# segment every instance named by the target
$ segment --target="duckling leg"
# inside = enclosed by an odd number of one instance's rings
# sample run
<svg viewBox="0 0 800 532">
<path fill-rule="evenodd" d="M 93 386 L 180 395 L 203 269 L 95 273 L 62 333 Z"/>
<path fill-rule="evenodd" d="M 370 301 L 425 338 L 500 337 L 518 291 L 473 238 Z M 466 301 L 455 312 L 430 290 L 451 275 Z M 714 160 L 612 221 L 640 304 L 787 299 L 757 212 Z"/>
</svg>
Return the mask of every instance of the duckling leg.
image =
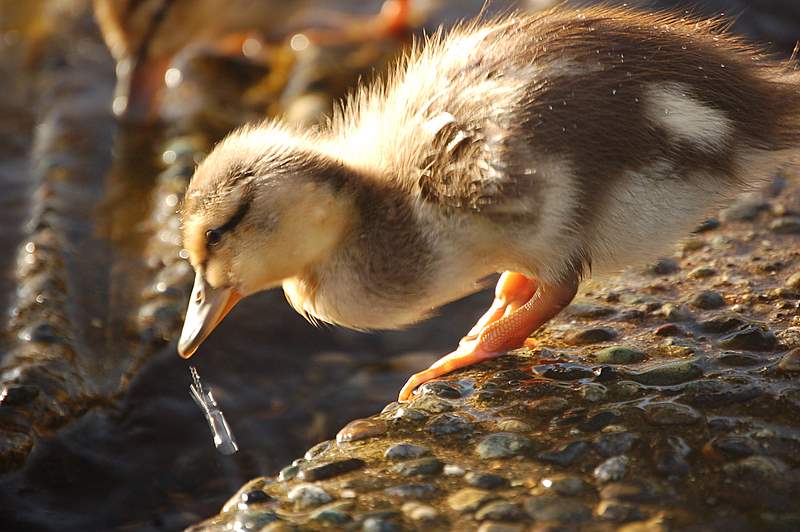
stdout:
<svg viewBox="0 0 800 532">
<path fill-rule="evenodd" d="M 573 276 L 568 280 L 556 285 L 539 285 L 534 281 L 514 272 L 506 272 L 501 277 L 497 290 L 495 301 L 490 309 L 479 321 L 466 337 L 462 339 L 456 350 L 438 360 L 427 369 L 412 376 L 400 390 L 399 401 L 407 401 L 415 388 L 423 383 L 462 367 L 468 366 L 500 356 L 509 350 L 522 346 L 527 338 L 531 334 L 557 314 L 570 303 L 576 294 L 579 283 L 577 276 Z M 522 304 L 518 302 L 527 295 L 527 299 Z M 517 276 L 524 278 L 527 283 L 520 280 Z"/>
</svg>

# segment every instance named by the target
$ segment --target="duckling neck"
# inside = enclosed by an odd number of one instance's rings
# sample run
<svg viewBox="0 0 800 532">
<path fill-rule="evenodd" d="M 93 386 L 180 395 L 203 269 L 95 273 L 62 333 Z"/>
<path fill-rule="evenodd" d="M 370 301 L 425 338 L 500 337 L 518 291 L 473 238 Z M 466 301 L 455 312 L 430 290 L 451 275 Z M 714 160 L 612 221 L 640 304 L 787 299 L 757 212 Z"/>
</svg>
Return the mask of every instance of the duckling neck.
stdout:
<svg viewBox="0 0 800 532">
<path fill-rule="evenodd" d="M 445 294 L 434 288 L 440 267 L 445 256 L 437 242 L 443 240 L 434 224 L 426 223 L 419 209 L 407 195 L 387 182 L 366 178 L 353 173 L 342 193 L 349 196 L 354 210 L 353 223 L 333 253 L 303 274 L 285 283 L 284 289 L 292 305 L 304 315 L 356 329 L 379 329 L 396 328 L 425 318 L 432 308 L 463 295 L 463 290 Z"/>
</svg>

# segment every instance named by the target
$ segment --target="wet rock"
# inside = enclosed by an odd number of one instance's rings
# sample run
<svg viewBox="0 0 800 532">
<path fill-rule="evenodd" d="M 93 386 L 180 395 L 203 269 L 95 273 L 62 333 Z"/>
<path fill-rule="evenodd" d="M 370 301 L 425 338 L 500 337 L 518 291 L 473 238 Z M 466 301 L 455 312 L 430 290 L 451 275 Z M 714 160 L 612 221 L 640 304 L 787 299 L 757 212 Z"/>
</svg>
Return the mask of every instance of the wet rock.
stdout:
<svg viewBox="0 0 800 532">
<path fill-rule="evenodd" d="M 304 459 L 309 461 L 317 459 L 323 456 L 328 452 L 334 447 L 334 441 L 328 440 L 315 445 L 304 453 Z"/>
<path fill-rule="evenodd" d="M 50 344 L 64 341 L 63 333 L 61 333 L 55 328 L 53 324 L 46 322 L 33 324 L 21 330 L 18 335 L 21 340 L 46 344 Z"/>
<path fill-rule="evenodd" d="M 753 366 L 762 363 L 763 359 L 759 356 L 754 354 L 748 353 L 727 352 L 721 354 L 718 358 L 719 362 L 724 365 L 734 367 L 744 367 Z"/>
<path fill-rule="evenodd" d="M 659 386 L 670 386 L 680 384 L 697 378 L 703 375 L 703 371 L 701 367 L 691 360 L 655 364 L 640 372 L 632 372 L 627 375 L 630 379 L 641 384 Z"/>
<path fill-rule="evenodd" d="M 503 418 L 505 419 L 498 420 L 496 424 L 498 431 L 505 432 L 527 432 L 532 430 L 532 426 L 529 424 L 521 420 L 513 418 Z"/>
<path fill-rule="evenodd" d="M 565 467 L 570 465 L 583 455 L 589 447 L 589 443 L 582 441 L 578 441 L 558 446 L 551 450 L 541 452 L 536 456 L 539 460 Z"/>
<path fill-rule="evenodd" d="M 646 517 L 637 506 L 612 500 L 602 500 L 596 508 L 596 514 L 602 519 L 619 523 L 642 520 Z"/>
<path fill-rule="evenodd" d="M 772 221 L 769 225 L 769 229 L 776 234 L 793 234 L 800 233 L 800 216 L 784 216 Z"/>
<path fill-rule="evenodd" d="M 488 435 L 481 440 L 476 447 L 476 452 L 479 457 L 483 459 L 504 458 L 513 456 L 524 453 L 529 450 L 532 446 L 530 439 L 519 434 L 507 432 L 501 432 Z"/>
<path fill-rule="evenodd" d="M 380 435 L 386 432 L 386 424 L 382 420 L 376 419 L 359 419 L 351 422 L 341 429 L 337 435 L 336 440 L 339 443 L 362 440 Z"/>
<path fill-rule="evenodd" d="M 722 337 L 719 341 L 719 346 L 725 349 L 731 349 L 757 351 L 769 351 L 774 349 L 777 344 L 777 340 L 774 334 L 770 331 L 753 326 L 746 327 Z"/>
<path fill-rule="evenodd" d="M 581 396 L 589 402 L 599 402 L 604 400 L 608 394 L 608 390 L 606 386 L 596 383 L 586 383 L 581 386 Z"/>
<path fill-rule="evenodd" d="M 522 510 L 519 505 L 507 501 L 501 500 L 488 503 L 479 508 L 475 515 L 475 519 L 479 521 L 500 521 L 513 522 L 520 521 L 526 518 L 526 514 Z"/>
<path fill-rule="evenodd" d="M 388 516 L 370 516 L 365 518 L 362 524 L 361 532 L 401 532 L 402 528 L 398 523 Z"/>
<path fill-rule="evenodd" d="M 470 486 L 484 490 L 492 490 L 507 487 L 509 483 L 506 478 L 496 474 L 475 472 L 467 472 L 464 478 L 465 480 Z"/>
<path fill-rule="evenodd" d="M 724 315 L 720 315 L 705 320 L 698 323 L 698 329 L 703 332 L 716 334 L 728 332 L 746 325 L 746 322 L 742 319 L 736 316 Z"/>
<path fill-rule="evenodd" d="M 598 363 L 607 364 L 630 364 L 640 362 L 646 358 L 646 354 L 640 351 L 620 346 L 613 346 L 599 351 L 594 354 Z"/>
<path fill-rule="evenodd" d="M 463 488 L 447 498 L 447 503 L 452 509 L 458 512 L 463 513 L 474 512 L 483 505 L 488 502 L 498 499 L 498 496 L 488 491 L 472 488 Z"/>
<path fill-rule="evenodd" d="M 654 335 L 663 337 L 667 337 L 684 336 L 685 332 L 681 327 L 677 325 L 672 323 L 668 323 L 660 326 L 656 328 L 653 332 Z"/>
<path fill-rule="evenodd" d="M 549 489 L 560 495 L 569 496 L 577 496 L 587 492 L 589 487 L 587 483 L 577 477 L 567 476 L 555 476 L 543 479 L 542 478 L 541 484 L 544 488 Z"/>
<path fill-rule="evenodd" d="M 694 232 L 699 233 L 707 232 L 719 228 L 720 224 L 719 220 L 715 218 L 709 218 L 701 223 L 697 228 L 695 228 Z"/>
<path fill-rule="evenodd" d="M 402 508 L 402 512 L 406 515 L 413 521 L 420 522 L 433 521 L 439 518 L 439 513 L 434 507 L 414 501 L 410 501 L 403 504 Z"/>
<path fill-rule="evenodd" d="M 438 381 L 433 381 L 431 382 L 427 382 L 420 386 L 417 393 L 424 396 L 429 394 L 444 399 L 458 399 L 462 397 L 462 391 L 460 387 L 454 384 Z"/>
<path fill-rule="evenodd" d="M 697 423 L 702 418 L 702 414 L 689 406 L 676 403 L 667 402 L 649 403 L 644 407 L 646 420 L 655 425 L 685 425 Z"/>
<path fill-rule="evenodd" d="M 430 454 L 430 450 L 428 447 L 407 443 L 400 443 L 392 446 L 385 451 L 384 456 L 386 459 L 393 460 L 406 460 L 419 458 Z"/>
<path fill-rule="evenodd" d="M 650 265 L 647 269 L 647 272 L 656 275 L 670 275 L 679 271 L 680 267 L 677 261 L 671 258 L 663 258 L 658 260 L 655 264 Z"/>
<path fill-rule="evenodd" d="M 299 480 L 310 481 L 316 481 L 331 478 L 354 471 L 363 467 L 366 465 L 363 460 L 355 458 L 351 458 L 330 463 L 301 470 L 298 476 Z"/>
<path fill-rule="evenodd" d="M 690 304 L 696 308 L 704 310 L 711 310 L 720 308 L 726 305 L 724 298 L 719 293 L 712 291 L 704 291 L 697 294 L 691 299 Z"/>
<path fill-rule="evenodd" d="M 385 494 L 390 497 L 402 499 L 424 499 L 432 496 L 437 492 L 437 488 L 433 484 L 425 483 L 408 483 L 384 489 Z"/>
<path fill-rule="evenodd" d="M 489 522 L 483 522 L 476 532 L 524 532 L 524 525 L 520 524 L 503 523 Z"/>
<path fill-rule="evenodd" d="M 446 413 L 437 415 L 430 420 L 426 426 L 426 430 L 432 434 L 438 436 L 471 431 L 473 425 L 471 421 L 464 416 L 460 415 Z"/>
<path fill-rule="evenodd" d="M 444 465 L 440 460 L 432 457 L 426 457 L 402 462 L 393 467 L 392 471 L 403 476 L 429 476 L 436 475 L 442 472 Z"/>
<path fill-rule="evenodd" d="M 789 349 L 800 348 L 800 327 L 790 327 L 777 334 L 777 337 L 781 345 Z"/>
<path fill-rule="evenodd" d="M 750 456 L 734 462 L 723 465 L 723 470 L 729 477 L 754 477 L 758 479 L 774 478 L 776 475 L 780 475 L 788 471 L 789 468 L 786 463 L 777 458 L 765 456 Z"/>
<path fill-rule="evenodd" d="M 662 495 L 661 491 L 652 482 L 645 480 L 636 480 L 611 483 L 602 488 L 600 495 L 603 500 L 616 500 L 625 502 L 642 503 L 657 502 Z"/>
<path fill-rule="evenodd" d="M 688 474 L 690 467 L 685 458 L 690 454 L 691 449 L 682 437 L 672 435 L 668 437 L 665 442 L 657 444 L 654 453 L 654 458 L 656 470 L 661 473 L 668 476 L 682 476 Z"/>
<path fill-rule="evenodd" d="M 602 429 L 607 426 L 618 421 L 620 418 L 620 414 L 612 411 L 602 411 L 593 415 L 584 421 L 578 424 L 577 428 L 583 432 L 595 432 Z"/>
<path fill-rule="evenodd" d="M 285 482 L 296 478 L 300 470 L 300 467 L 296 465 L 292 465 L 284 467 L 280 470 L 278 477 L 278 481 Z"/>
<path fill-rule="evenodd" d="M 613 456 L 600 464 L 595 468 L 593 473 L 599 482 L 604 483 L 620 480 L 625 476 L 629 462 L 629 458 L 626 456 Z"/>
<path fill-rule="evenodd" d="M 353 520 L 348 512 L 356 505 L 353 501 L 338 501 L 318 508 L 311 512 L 309 518 L 311 522 L 325 526 L 332 526 L 343 525 Z"/>
<path fill-rule="evenodd" d="M 793 290 L 800 290 L 800 271 L 791 275 L 787 280 L 785 286 Z"/>
<path fill-rule="evenodd" d="M 686 322 L 692 320 L 692 313 L 682 305 L 675 305 L 671 303 L 665 303 L 658 311 L 658 313 L 668 320 L 674 322 Z"/>
<path fill-rule="evenodd" d="M 583 504 L 572 499 L 568 499 L 554 496 L 540 496 L 526 499 L 524 504 L 525 510 L 530 517 L 537 521 L 542 521 L 546 522 L 551 521 L 561 524 L 576 524 L 583 523 L 589 520 L 592 514 L 590 509 Z"/>
<path fill-rule="evenodd" d="M 410 405 L 411 408 L 431 413 L 432 414 L 438 414 L 450 411 L 454 408 L 449 402 L 438 397 L 432 394 L 425 394 L 415 399 Z"/>
<path fill-rule="evenodd" d="M 639 439 L 638 435 L 628 432 L 610 432 L 612 433 L 602 434 L 596 437 L 593 442 L 597 452 L 604 456 L 609 457 L 621 455 L 629 451 L 632 447 Z"/>
<path fill-rule="evenodd" d="M 800 348 L 795 348 L 783 355 L 778 365 L 778 369 L 783 372 L 792 373 L 800 372 Z"/>
<path fill-rule="evenodd" d="M 576 380 L 594 377 L 594 372 L 589 368 L 585 366 L 574 364 L 550 364 L 534 367 L 534 372 L 538 375 L 546 378 L 563 381 Z"/>
<path fill-rule="evenodd" d="M 702 279 L 711 277 L 716 276 L 718 272 L 714 269 L 709 267 L 705 267 L 701 266 L 693 269 L 689 272 L 687 276 L 691 279 Z"/>
<path fill-rule="evenodd" d="M 396 410 L 392 416 L 392 420 L 396 422 L 415 423 L 419 423 L 427 420 L 430 416 L 428 412 L 414 408 L 402 406 Z"/>
<path fill-rule="evenodd" d="M 616 310 L 612 307 L 600 305 L 572 303 L 565 311 L 568 316 L 583 319 L 597 319 L 610 316 L 616 313 Z"/>
<path fill-rule="evenodd" d="M 617 336 L 616 330 L 606 327 L 598 327 L 596 328 L 584 329 L 569 334 L 564 340 L 568 345 L 579 346 L 600 343 L 612 340 Z"/>
<path fill-rule="evenodd" d="M 292 488 L 287 495 L 288 500 L 294 503 L 297 510 L 300 511 L 312 509 L 332 501 L 333 499 L 326 491 L 318 486 L 311 484 L 301 484 Z"/>
<path fill-rule="evenodd" d="M 528 410 L 532 414 L 552 415 L 566 410 L 569 406 L 569 402 L 565 399 L 561 397 L 548 397 L 546 398 L 537 400 L 530 403 Z"/>
<path fill-rule="evenodd" d="M 710 407 L 728 405 L 751 400 L 763 394 L 763 389 L 745 380 L 740 382 L 730 382 L 726 379 L 706 379 L 688 383 L 684 388 L 684 392 L 681 397 L 681 401 L 696 407 Z"/>
</svg>

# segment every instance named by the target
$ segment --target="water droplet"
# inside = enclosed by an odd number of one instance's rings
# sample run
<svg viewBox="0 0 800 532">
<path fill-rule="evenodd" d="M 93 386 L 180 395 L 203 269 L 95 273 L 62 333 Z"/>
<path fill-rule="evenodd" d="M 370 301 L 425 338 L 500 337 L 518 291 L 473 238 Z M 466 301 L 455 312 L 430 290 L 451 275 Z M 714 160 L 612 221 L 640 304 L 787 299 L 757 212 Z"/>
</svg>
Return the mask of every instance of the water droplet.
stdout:
<svg viewBox="0 0 800 532">
<path fill-rule="evenodd" d="M 687 50 L 687 47 L 684 45 L 682 45 L 681 48 L 683 50 Z"/>
<path fill-rule="evenodd" d="M 548 110 L 552 110 L 551 111 L 553 110 L 553 106 L 552 105 L 548 105 Z"/>
<path fill-rule="evenodd" d="M 727 66 L 724 64 L 720 64 L 721 69 L 722 68 L 724 68 Z"/>
<path fill-rule="evenodd" d="M 612 95 L 616 95 L 617 91 L 617 89 L 612 89 L 611 92 Z"/>
<path fill-rule="evenodd" d="M 170 67 L 164 75 L 164 81 L 165 85 L 169 88 L 174 88 L 178 86 L 182 81 L 182 72 L 178 68 Z"/>
<path fill-rule="evenodd" d="M 301 33 L 298 33 L 291 37 L 290 42 L 290 46 L 293 50 L 298 52 L 306 50 L 310 44 L 308 37 Z"/>
</svg>

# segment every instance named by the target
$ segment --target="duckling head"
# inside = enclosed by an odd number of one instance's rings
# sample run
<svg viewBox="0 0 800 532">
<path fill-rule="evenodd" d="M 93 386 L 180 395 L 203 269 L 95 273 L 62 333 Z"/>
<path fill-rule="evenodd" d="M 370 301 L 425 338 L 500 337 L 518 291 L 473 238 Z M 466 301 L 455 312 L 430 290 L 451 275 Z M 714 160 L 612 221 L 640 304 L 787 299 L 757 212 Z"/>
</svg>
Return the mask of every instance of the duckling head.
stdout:
<svg viewBox="0 0 800 532">
<path fill-rule="evenodd" d="M 352 202 L 346 190 L 346 172 L 338 162 L 315 151 L 309 141 L 278 126 L 266 125 L 237 131 L 221 142 L 198 167 L 187 190 L 182 211 L 184 244 L 196 274 L 178 349 L 181 357 L 188 358 L 238 301 L 251 294 L 279 286 L 285 281 L 313 270 L 314 266 L 330 256 L 352 222 Z"/>
</svg>

